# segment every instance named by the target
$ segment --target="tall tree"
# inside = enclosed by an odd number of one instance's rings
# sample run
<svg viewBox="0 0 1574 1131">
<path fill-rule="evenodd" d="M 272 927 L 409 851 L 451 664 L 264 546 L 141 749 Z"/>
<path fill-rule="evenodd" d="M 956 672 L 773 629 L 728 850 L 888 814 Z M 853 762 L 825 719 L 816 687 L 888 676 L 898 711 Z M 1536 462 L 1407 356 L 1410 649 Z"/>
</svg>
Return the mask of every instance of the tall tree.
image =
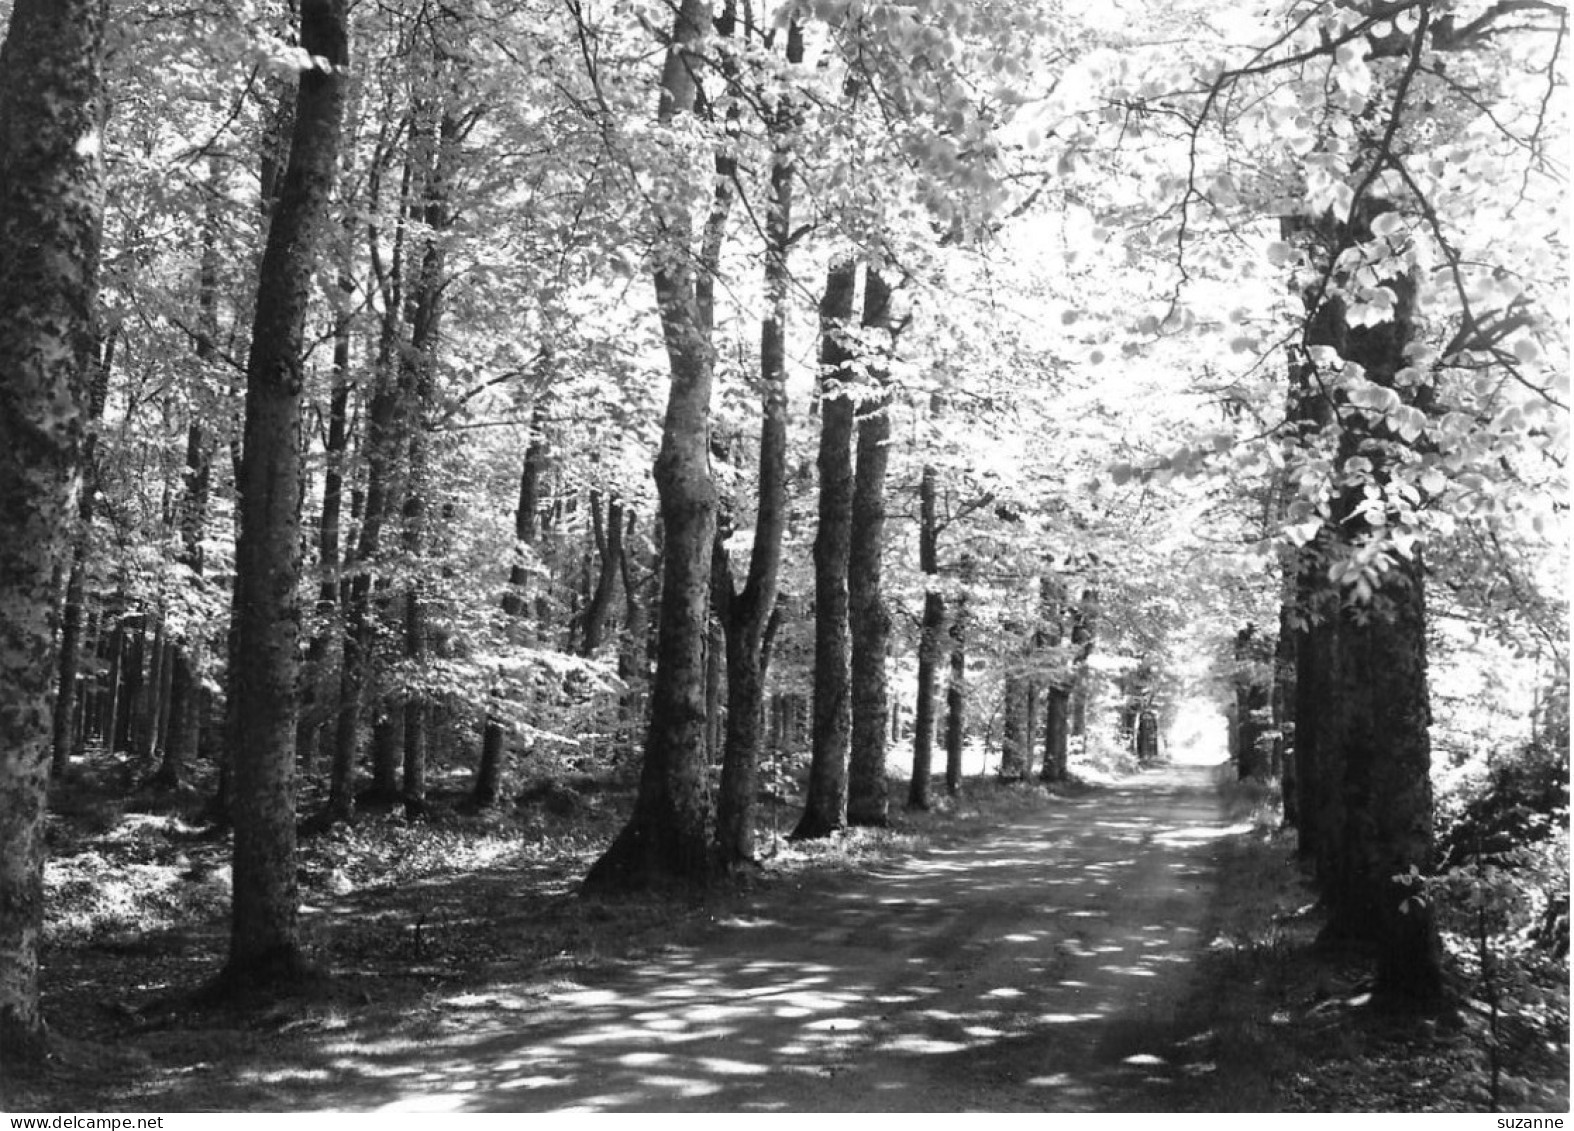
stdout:
<svg viewBox="0 0 1574 1131">
<path fill-rule="evenodd" d="M 408 298 L 406 318 L 410 326 L 408 346 L 399 352 L 400 389 L 408 425 L 402 544 L 410 562 L 403 603 L 404 658 L 417 673 L 427 661 L 430 645 L 426 589 L 420 559 L 428 544 L 432 410 L 437 360 L 447 285 L 445 237 L 453 216 L 451 193 L 459 149 L 467 125 L 441 93 L 417 114 L 434 119 L 421 131 L 422 189 L 419 216 L 422 228 L 417 269 Z M 403 799 L 407 817 L 424 816 L 429 706 L 427 693 L 419 687 L 407 693 L 404 704 Z M 451 79 L 440 57 L 431 64 L 434 83 L 440 87 Z M 441 40 L 433 51 L 442 52 Z"/>
<path fill-rule="evenodd" d="M 348 83 L 348 0 L 301 0 L 299 42 L 314 63 L 300 75 L 289 154 L 260 269 L 249 356 L 234 599 L 235 656 L 245 659 L 229 672 L 234 706 L 232 819 L 234 826 L 232 929 L 228 962 L 220 981 L 231 987 L 289 981 L 305 970 L 299 943 L 295 813 L 295 739 L 301 563 L 301 420 L 306 318 L 336 174 L 338 142 Z"/>
<path fill-rule="evenodd" d="M 105 7 L 101 0 L 16 0 L 0 54 L 0 1057 L 38 1057 L 44 1045 L 44 1022 L 38 1000 L 38 950 L 44 909 L 44 803 L 47 794 L 57 658 L 57 579 L 68 563 L 72 504 L 79 486 L 83 417 L 93 366 L 94 305 L 98 291 L 99 229 L 104 203 L 99 162 Z"/>
<path fill-rule="evenodd" d="M 70 565 L 63 605 L 60 639 L 59 685 L 54 717 L 51 775 L 61 777 L 83 741 L 75 722 L 79 701 L 79 668 L 87 601 L 86 578 L 91 526 L 95 510 L 93 476 L 98 435 L 92 425 L 102 417 L 117 335 L 112 329 L 105 334 L 97 351 L 87 406 L 87 434 L 84 440 L 81 461 L 83 480 L 79 493 Z"/>
<path fill-rule="evenodd" d="M 68 563 L 73 500 L 79 481 L 86 398 L 94 360 L 94 319 L 103 197 L 100 168 L 101 73 L 106 7 L 102 0 L 16 0 L 0 56 L 0 1059 L 37 1059 L 44 1050 L 45 1026 L 39 1003 L 38 964 L 43 918 L 44 813 L 51 756 L 54 679 L 57 668 L 56 580 Z"/>
<path fill-rule="evenodd" d="M 795 97 L 784 90 L 767 114 L 767 129 L 772 144 L 764 269 L 767 309 L 760 331 L 760 389 L 762 411 L 756 520 L 747 578 L 742 590 L 736 593 L 723 539 L 718 537 L 717 612 L 726 634 L 727 688 L 726 732 L 716 831 L 717 850 L 723 867 L 731 867 L 754 857 L 754 810 L 764 718 L 764 695 L 770 628 L 776 608 L 782 541 L 788 520 L 787 329 L 791 292 L 788 256 L 791 247 L 794 187 L 802 112 Z M 802 63 L 804 53 L 802 30 L 796 18 L 788 21 L 784 59 L 790 67 Z"/>
<path fill-rule="evenodd" d="M 181 786 L 198 746 L 202 693 L 200 659 L 204 634 L 193 626 L 173 648 L 169 713 L 171 717 L 170 736 L 155 782 L 170 788 Z M 195 579 L 205 570 L 202 543 L 211 491 L 213 444 L 212 430 L 202 419 L 194 418 L 187 425 L 186 452 L 178 511 L 178 525 L 181 548 L 180 561 Z M 205 366 L 216 359 L 218 334 L 219 238 L 218 196 L 221 185 L 219 161 L 210 159 L 208 176 L 213 190 L 204 209 L 198 276 L 199 323 L 195 353 Z"/>
<path fill-rule="evenodd" d="M 1032 754 L 1030 708 L 1030 681 L 1028 676 L 1019 669 L 1006 674 L 1002 691 L 1002 731 L 999 776 L 1002 781 L 1024 781 L 1029 774 Z M 1010 660 L 1011 667 L 1018 667 L 1024 660 L 1018 656 Z M 1013 631 L 1012 637 L 1020 635 Z"/>
<path fill-rule="evenodd" d="M 886 664 L 892 625 L 883 594 L 882 576 L 885 547 L 885 485 L 891 431 L 888 356 L 898 329 L 893 313 L 893 289 L 884 272 L 871 265 L 866 272 L 860 336 L 870 385 L 859 405 L 848 561 L 848 616 L 852 641 L 850 663 L 852 720 L 848 773 L 848 822 L 853 825 L 882 827 L 888 823 L 887 746 L 889 707 Z"/>
<path fill-rule="evenodd" d="M 420 423 L 418 395 L 426 360 L 420 356 L 429 343 L 413 341 L 423 308 L 420 292 L 435 296 L 441 280 L 424 282 L 426 257 L 417 250 L 416 285 L 406 287 L 411 228 L 425 210 L 424 187 L 435 159 L 435 129 L 415 107 L 406 106 L 397 124 L 384 123 L 369 163 L 368 188 L 372 208 L 367 233 L 376 291 L 381 301 L 372 391 L 368 404 L 364 449 L 366 466 L 361 521 L 352 552 L 347 553 L 343 645 L 328 813 L 334 819 L 350 819 L 356 806 L 355 769 L 361 746 L 363 713 L 377 680 L 379 609 L 374 594 L 388 590 L 389 580 L 377 572 L 386 529 L 398 520 L 408 496 L 409 459 L 424 448 L 414 435 Z M 373 736 L 373 793 L 382 801 L 397 800 L 396 772 L 404 740 L 403 710 L 389 698 L 379 704 Z M 377 215 L 384 178 L 398 159 L 400 141 L 410 135 L 393 212 L 391 247 L 383 254 L 383 223 Z M 404 326 L 411 324 L 411 340 L 405 349 Z M 438 247 L 434 239 L 422 246 Z"/>
<path fill-rule="evenodd" d="M 849 338 L 857 278 L 857 262 L 846 258 L 830 265 L 820 307 L 820 355 L 819 400 L 821 424 L 817 461 L 819 476 L 818 522 L 814 545 L 815 625 L 811 768 L 805 810 L 791 836 L 813 839 L 829 835 L 846 825 L 847 767 L 851 725 L 850 646 L 848 622 L 848 585 L 853 493 L 851 449 L 855 418 L 850 366 L 855 356 Z"/>
<path fill-rule="evenodd" d="M 971 621 L 967 588 L 971 582 L 973 570 L 972 559 L 964 555 L 960 568 L 961 588 L 955 601 L 949 630 L 948 675 L 946 694 L 945 746 L 946 754 L 945 782 L 948 794 L 954 796 L 960 792 L 964 766 L 963 761 L 969 691 L 967 676 L 967 658 Z M 928 778 L 921 779 L 915 772 L 909 804 L 914 808 L 928 808 Z"/>
<path fill-rule="evenodd" d="M 1386 319 L 1375 324 L 1354 324 L 1344 297 L 1311 295 L 1311 344 L 1333 348 L 1344 361 L 1361 367 L 1364 383 L 1349 394 L 1335 392 L 1329 415 L 1340 418 L 1338 461 L 1370 470 L 1335 496 L 1328 519 L 1302 569 L 1301 701 L 1296 713 L 1303 772 L 1316 783 L 1312 803 L 1301 810 L 1313 823 L 1319 877 L 1332 911 L 1329 933 L 1370 939 L 1377 947 L 1377 994 L 1388 1003 L 1430 1006 L 1442 997 L 1441 947 L 1431 907 L 1400 879 L 1430 867 L 1433 848 L 1424 570 L 1419 549 L 1380 560 L 1371 550 L 1396 515 L 1372 502 L 1371 484 L 1385 500 L 1407 442 L 1383 416 L 1374 420 L 1351 406 L 1369 401 L 1368 388 L 1390 393 L 1400 402 L 1426 401 L 1430 391 L 1405 387 L 1403 377 L 1415 319 L 1416 283 L 1402 270 L 1380 281 L 1394 301 Z M 1328 224 L 1317 255 L 1331 264 L 1350 248 L 1371 243 L 1372 225 L 1393 212 L 1386 202 L 1370 201 L 1349 224 Z"/>
<path fill-rule="evenodd" d="M 1262 637 L 1254 625 L 1248 624 L 1237 635 L 1234 647 L 1234 672 L 1235 698 L 1233 719 L 1234 731 L 1233 751 L 1239 778 L 1265 777 L 1270 769 L 1260 746 L 1269 722 L 1267 715 L 1271 698 L 1273 642 Z"/>
<path fill-rule="evenodd" d="M 1568 40 L 1568 12 L 1560 5 L 1503 0 L 1464 11 L 1428 0 L 1349 4 L 1297 11 L 1235 66 L 1210 59 L 1199 115 L 1189 116 L 1182 258 L 1214 189 L 1253 216 L 1284 215 L 1288 185 L 1298 236 L 1268 246 L 1269 261 L 1294 271 L 1293 289 L 1304 299 L 1292 348 L 1296 385 L 1286 426 L 1277 437 L 1297 488 L 1284 520 L 1285 539 L 1297 547 L 1295 766 L 1298 831 L 1315 860 L 1333 916 L 1330 929 L 1364 935 L 1378 946 L 1378 998 L 1397 1004 L 1432 1006 L 1441 998 L 1436 933 L 1429 908 L 1393 877 L 1427 867 L 1431 841 L 1424 545 L 1482 517 L 1481 495 L 1512 496 L 1523 461 L 1561 458 L 1562 438 L 1532 421 L 1567 408 L 1557 367 L 1546 364 L 1546 344 L 1558 336 L 1540 291 L 1565 186 L 1547 159 L 1549 136 L 1565 120 L 1555 97 Z M 1268 125 L 1267 175 L 1255 184 L 1211 179 L 1223 170 L 1206 156 L 1202 131 L 1223 124 L 1229 161 L 1258 124 Z"/>
<path fill-rule="evenodd" d="M 686 186 L 677 186 L 656 218 L 659 247 L 653 281 L 671 375 L 660 449 L 654 469 L 663 527 L 662 581 L 650 715 L 635 812 L 586 877 L 587 889 L 640 887 L 667 882 L 704 880 L 710 873 L 709 805 L 705 787 L 705 668 L 717 492 L 710 473 L 710 406 L 715 360 L 713 340 L 714 279 L 732 186 L 719 179 L 708 215 L 698 226 Z M 710 0 L 682 0 L 661 74 L 657 121 L 664 130 L 681 131 L 695 109 L 703 60 L 702 46 L 711 26 Z M 694 247 L 697 226 L 702 228 L 698 257 Z"/>
<path fill-rule="evenodd" d="M 1049 785 L 1067 779 L 1071 697 L 1075 674 L 1074 662 L 1066 655 L 1069 650 L 1064 647 L 1066 590 L 1064 580 L 1050 573 L 1041 579 L 1041 613 L 1045 626 L 1043 632 L 1045 645 L 1053 650 L 1050 674 L 1045 687 L 1044 752 L 1039 779 Z"/>
<path fill-rule="evenodd" d="M 908 797 L 908 808 L 925 809 L 929 808 L 934 746 L 937 729 L 936 689 L 940 664 L 945 657 L 944 639 L 946 612 L 944 596 L 939 586 L 937 488 L 938 473 L 933 463 L 926 463 L 922 469 L 920 483 L 919 568 L 925 578 L 925 594 L 920 633 L 913 743 L 913 758 Z"/>
</svg>

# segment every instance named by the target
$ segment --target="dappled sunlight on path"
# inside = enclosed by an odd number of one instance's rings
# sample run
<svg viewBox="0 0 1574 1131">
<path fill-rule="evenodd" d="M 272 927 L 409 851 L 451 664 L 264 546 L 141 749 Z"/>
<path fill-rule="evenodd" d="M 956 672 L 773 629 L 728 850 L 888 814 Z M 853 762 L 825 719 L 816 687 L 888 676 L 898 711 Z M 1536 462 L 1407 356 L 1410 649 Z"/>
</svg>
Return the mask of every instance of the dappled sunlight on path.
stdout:
<svg viewBox="0 0 1574 1131">
<path fill-rule="evenodd" d="M 321 1034 L 311 1074 L 319 1105 L 388 1110 L 1098 1110 L 1141 1106 L 1177 1072 L 1173 1046 L 1192 1035 L 1177 1029 L 1176 1014 L 1194 960 L 1207 944 L 1213 852 L 1230 829 L 1222 823 L 1211 769 L 1172 766 L 1087 795 L 1062 799 L 974 843 L 938 849 L 861 874 L 774 887 L 693 946 L 672 948 L 646 960 L 531 984 L 497 984 L 430 999 L 430 1008 L 387 1037 Z"/>
</svg>

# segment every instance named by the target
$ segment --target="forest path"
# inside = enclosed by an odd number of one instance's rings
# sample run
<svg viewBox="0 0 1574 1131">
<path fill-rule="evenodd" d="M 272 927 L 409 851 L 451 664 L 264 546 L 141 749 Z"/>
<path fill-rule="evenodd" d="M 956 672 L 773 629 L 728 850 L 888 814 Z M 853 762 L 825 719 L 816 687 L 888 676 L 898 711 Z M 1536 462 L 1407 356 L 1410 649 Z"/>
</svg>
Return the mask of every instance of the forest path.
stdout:
<svg viewBox="0 0 1574 1131">
<path fill-rule="evenodd" d="M 360 1044 L 355 1063 L 339 1062 L 328 1104 L 396 1111 L 1157 1110 L 1181 1077 L 1208 1072 L 1186 1004 L 1196 957 L 1207 948 L 1225 838 L 1244 827 L 1226 825 L 1214 766 L 1167 766 L 1082 796 L 1066 798 L 967 843 L 939 847 L 859 873 L 774 885 L 691 944 L 633 962 L 531 987 L 497 985 L 439 1002 L 420 1034 Z"/>
</svg>

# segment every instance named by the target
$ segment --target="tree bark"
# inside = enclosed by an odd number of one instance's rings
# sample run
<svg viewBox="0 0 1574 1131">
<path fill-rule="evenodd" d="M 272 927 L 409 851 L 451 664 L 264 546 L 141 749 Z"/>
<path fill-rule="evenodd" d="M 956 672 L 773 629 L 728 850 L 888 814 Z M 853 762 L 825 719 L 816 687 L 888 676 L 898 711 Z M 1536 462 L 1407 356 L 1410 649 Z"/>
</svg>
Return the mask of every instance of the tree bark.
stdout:
<svg viewBox="0 0 1574 1131">
<path fill-rule="evenodd" d="M 337 307 L 334 314 L 332 375 L 325 452 L 323 499 L 318 524 L 318 594 L 316 614 L 320 625 L 309 646 L 302 692 L 301 716 L 297 728 L 297 752 L 303 771 L 311 772 L 316 763 L 321 734 L 332 715 L 337 690 L 327 672 L 332 644 L 344 631 L 342 611 L 342 535 L 346 462 L 350 438 L 350 402 L 353 380 L 351 373 L 353 316 L 350 306 L 355 290 L 352 256 L 354 229 L 353 214 L 347 213 L 342 227 L 343 250 L 337 282 Z"/>
<path fill-rule="evenodd" d="M 1443 1001 L 1441 947 L 1430 903 L 1395 877 L 1424 872 L 1432 866 L 1433 834 L 1427 674 L 1425 575 L 1420 553 L 1393 554 L 1387 568 L 1362 570 L 1356 557 L 1365 541 L 1381 536 L 1387 514 L 1373 515 L 1363 484 L 1339 489 L 1331 503 L 1329 519 L 1303 563 L 1300 585 L 1313 622 L 1299 642 L 1297 741 L 1309 756 L 1302 772 L 1303 801 L 1310 768 L 1315 812 L 1314 848 L 1329 912 L 1328 934 L 1368 939 L 1377 949 L 1376 1000 L 1395 1007 L 1433 1009 Z M 1395 299 L 1391 318 L 1376 325 L 1350 326 L 1341 297 L 1326 297 L 1310 315 L 1307 343 L 1332 345 L 1343 360 L 1361 366 L 1367 381 L 1396 393 L 1407 403 L 1422 401 L 1430 391 L 1397 382 L 1414 329 L 1416 290 L 1415 278 L 1403 273 L 1381 281 Z M 1336 402 L 1329 414 L 1339 427 L 1337 459 L 1342 468 L 1362 458 L 1377 489 L 1385 488 L 1406 443 L 1383 422 Z M 1370 222 L 1389 207 L 1374 200 L 1346 227 L 1326 224 L 1315 233 L 1320 253 L 1331 258 L 1371 240 Z"/>
<path fill-rule="evenodd" d="M 809 839 L 827 836 L 845 826 L 847 805 L 847 761 L 851 737 L 851 707 L 848 587 L 853 488 L 851 449 L 855 410 L 847 390 L 853 353 L 846 336 L 853 309 L 857 264 L 846 259 L 831 265 L 821 302 L 820 395 L 821 431 L 818 456 L 819 486 L 818 525 L 813 552 L 815 576 L 815 649 L 811 769 L 804 811 L 790 838 Z"/>
<path fill-rule="evenodd" d="M 1150 708 L 1140 711 L 1137 718 L 1135 738 L 1135 752 L 1139 765 L 1146 767 L 1155 764 L 1159 757 L 1159 739 L 1157 713 Z"/>
<path fill-rule="evenodd" d="M 128 639 L 119 665 L 122 684 L 118 717 L 115 722 L 111 749 L 116 752 L 135 753 L 135 743 L 140 721 L 146 709 L 146 676 L 148 635 L 147 628 L 148 616 L 145 611 L 122 620 L 122 631 Z"/>
<path fill-rule="evenodd" d="M 936 690 L 938 669 L 943 658 L 946 609 L 944 597 L 939 588 L 937 489 L 937 470 L 933 464 L 926 464 L 922 470 L 920 484 L 919 568 L 924 577 L 926 590 L 921 624 L 914 726 L 912 772 L 909 784 L 908 808 L 923 810 L 929 808 L 933 761 L 933 746 L 936 735 Z"/>
<path fill-rule="evenodd" d="M 625 684 L 619 707 L 624 729 L 630 740 L 644 721 L 653 645 L 650 629 L 650 594 L 656 571 L 654 561 L 648 569 L 638 561 L 640 554 L 636 540 L 636 515 L 631 509 L 627 516 L 621 578 L 625 604 L 624 627 L 618 660 L 619 677 Z"/>
<path fill-rule="evenodd" d="M 1045 736 L 1045 752 L 1040 777 L 1045 783 L 1058 783 L 1068 780 L 1068 762 L 1071 695 L 1071 686 L 1068 682 L 1054 681 L 1047 687 L 1044 730 Z"/>
<path fill-rule="evenodd" d="M 963 775 L 963 757 L 968 691 L 966 675 L 966 651 L 969 620 L 966 586 L 970 583 L 972 571 L 971 560 L 964 556 L 961 566 L 962 591 L 958 596 L 950 628 L 949 679 L 947 687 L 946 746 L 946 787 L 949 795 L 954 796 L 960 792 Z"/>
<path fill-rule="evenodd" d="M 305 969 L 299 942 L 296 865 L 294 741 L 299 623 L 301 414 L 304 324 L 316 267 L 318 236 L 325 223 L 333 184 L 348 65 L 347 0 L 301 0 L 301 47 L 326 63 L 301 74 L 290 153 L 260 270 L 247 376 L 246 416 L 234 603 L 236 654 L 246 659 L 230 673 L 236 720 L 232 814 L 234 829 L 232 933 L 223 982 L 233 987 L 293 980 Z"/>
<path fill-rule="evenodd" d="M 1001 758 L 999 777 L 1003 782 L 1023 782 L 1028 777 L 1031 736 L 1029 714 L 1029 683 L 1026 676 L 1014 673 L 1005 679 L 1003 692 Z"/>
<path fill-rule="evenodd" d="M 796 157 L 793 134 L 801 113 L 791 99 L 783 94 L 769 122 L 772 145 L 770 206 L 766 219 L 765 287 L 768 307 L 761 324 L 760 381 L 762 408 L 756 520 L 748 573 L 742 592 L 734 593 L 732 577 L 723 542 L 718 538 L 719 557 L 713 565 L 721 588 L 717 611 L 726 633 L 727 687 L 726 730 L 715 839 L 718 863 L 728 870 L 755 859 L 754 810 L 759 788 L 759 764 L 764 723 L 764 693 L 772 620 L 776 613 L 779 568 L 788 507 L 787 448 L 786 336 L 791 281 L 788 269 Z M 793 18 L 787 28 L 786 59 L 791 65 L 802 63 L 803 42 L 800 24 Z"/>
<path fill-rule="evenodd" d="M 1079 738 L 1085 737 L 1087 708 L 1091 693 L 1088 660 L 1095 646 L 1099 598 L 1097 589 L 1088 586 L 1083 591 L 1080 601 L 1072 611 L 1071 641 L 1073 646 L 1075 679 L 1072 690 L 1071 715 L 1071 733 Z"/>
<path fill-rule="evenodd" d="M 105 611 L 104 617 L 114 623 L 107 633 L 108 641 L 109 665 L 98 723 L 98 731 L 106 748 L 113 750 L 121 705 L 122 669 L 125 665 L 126 641 L 125 624 L 119 610 Z"/>
<path fill-rule="evenodd" d="M 71 543 L 71 564 L 62 612 L 58 690 L 53 722 L 51 776 L 59 778 L 68 768 L 70 758 L 80 750 L 82 743 L 81 727 L 74 723 L 82 693 L 79 688 L 82 630 L 86 601 L 86 568 L 96 496 L 97 424 L 102 417 L 119 329 L 114 327 L 105 334 L 91 371 L 80 467 L 82 477 Z"/>
<path fill-rule="evenodd" d="M 1299 825 L 1299 798 L 1293 712 L 1296 696 L 1295 684 L 1296 650 L 1299 637 L 1293 614 L 1293 576 L 1285 578 L 1286 596 L 1281 600 L 1279 628 L 1274 657 L 1274 672 L 1271 699 L 1273 726 L 1275 730 L 1274 751 L 1275 770 L 1280 776 L 1280 787 L 1284 824 L 1292 828 Z"/>
<path fill-rule="evenodd" d="M 715 356 L 712 340 L 712 291 L 726 212 L 730 204 L 730 187 L 719 181 L 697 264 L 691 257 L 693 225 L 689 211 L 677 206 L 664 222 L 663 242 L 669 248 L 653 278 L 670 370 L 669 396 L 654 473 L 663 523 L 664 546 L 656 666 L 651 692 L 652 705 L 635 811 L 620 834 L 586 876 L 585 889 L 625 889 L 708 880 L 710 874 L 709 805 L 705 787 L 705 657 L 717 493 L 709 471 L 710 405 Z M 693 112 L 697 96 L 698 43 L 711 26 L 710 0 L 682 0 L 663 68 L 658 119 L 663 126 Z"/>
<path fill-rule="evenodd" d="M 1072 687 L 1075 679 L 1075 661 L 1065 653 L 1065 583 L 1057 575 L 1049 574 L 1041 579 L 1041 614 L 1046 626 L 1043 635 L 1045 645 L 1057 650 L 1044 693 L 1044 750 L 1039 779 L 1048 785 L 1066 781 L 1068 776 L 1068 746 Z"/>
<path fill-rule="evenodd" d="M 592 490 L 590 495 L 592 527 L 598 553 L 598 571 L 590 599 L 585 609 L 580 652 L 587 657 L 593 656 L 601 647 L 615 596 L 622 565 L 622 536 L 624 521 L 623 505 L 618 498 L 608 498 L 603 508 L 603 496 L 599 490 Z"/>
<path fill-rule="evenodd" d="M 168 719 L 169 736 L 156 782 L 162 787 L 174 789 L 184 784 L 189 767 L 197 752 L 200 730 L 201 671 L 199 657 L 203 642 L 200 627 L 192 626 L 172 647 Z M 188 428 L 186 461 L 180 511 L 181 561 L 196 579 L 203 574 L 202 536 L 208 507 L 211 475 L 211 441 L 206 429 L 194 421 Z"/>
<path fill-rule="evenodd" d="M 802 114 L 794 99 L 783 93 L 766 119 L 771 144 L 770 203 L 766 214 L 764 282 L 768 309 L 761 322 L 760 383 L 762 409 L 756 519 L 748 574 L 741 592 L 736 591 L 724 542 L 719 533 L 714 564 L 717 613 L 725 633 L 727 707 L 715 840 L 716 858 L 723 869 L 733 869 L 755 859 L 754 818 L 764 726 L 765 681 L 773 621 L 777 616 L 777 592 L 782 540 L 787 522 L 787 451 L 786 334 L 791 281 L 788 269 L 796 163 L 795 132 Z M 803 62 L 803 36 L 797 19 L 788 20 L 785 60 L 793 66 Z"/>
<path fill-rule="evenodd" d="M 765 711 L 765 671 L 771 615 L 776 607 L 782 538 L 787 528 L 787 313 L 790 303 L 787 252 L 792 224 L 793 144 L 783 138 L 797 116 L 791 104 L 779 106 L 773 131 L 778 135 L 771 162 L 771 208 L 767 218 L 767 259 L 764 266 L 769 311 L 760 325 L 760 452 L 759 497 L 748 575 L 742 593 L 732 594 L 732 570 L 719 540 L 722 600 L 717 610 L 727 637 L 727 729 L 716 818 L 716 855 L 722 868 L 734 868 L 754 858 L 754 803 L 759 793 L 759 767 Z M 787 61 L 803 62 L 803 34 L 794 19 L 787 29 Z"/>
<path fill-rule="evenodd" d="M 155 628 L 149 651 L 149 667 L 146 698 L 146 708 L 140 720 L 136 738 L 137 752 L 140 758 L 150 761 L 159 756 L 162 749 L 160 741 L 165 729 L 164 721 L 169 687 L 170 643 L 165 617 L 161 610 L 155 617 Z"/>
<path fill-rule="evenodd" d="M 1237 635 L 1235 643 L 1236 677 L 1236 737 L 1235 742 L 1237 776 L 1239 780 L 1266 777 L 1269 765 L 1259 748 L 1260 740 L 1268 728 L 1264 714 L 1270 707 L 1271 695 L 1272 647 L 1258 635 L 1255 625 L 1247 625 Z"/>
<path fill-rule="evenodd" d="M 1342 753 L 1336 745 L 1324 742 L 1321 717 L 1334 689 L 1327 682 L 1337 664 L 1337 643 L 1333 628 L 1339 612 L 1338 594 L 1328 592 L 1321 575 L 1319 546 L 1326 548 L 1330 539 L 1323 533 L 1299 555 L 1296 578 L 1297 612 L 1301 626 L 1297 634 L 1294 709 L 1296 778 L 1297 854 L 1321 876 L 1328 872 L 1324 846 L 1335 844 L 1341 834 L 1341 811 L 1329 803 L 1336 800 L 1328 786 L 1342 777 Z"/>
<path fill-rule="evenodd" d="M 847 823 L 857 826 L 883 827 L 889 823 L 887 759 L 890 713 L 886 664 L 892 626 L 883 596 L 882 571 L 886 511 L 884 498 L 890 434 L 889 362 L 879 354 L 867 359 L 867 373 L 880 392 L 865 399 L 857 421 L 856 456 L 848 556 L 848 610 L 851 639 L 851 736 L 848 771 Z M 896 328 L 892 313 L 892 288 L 881 272 L 871 266 L 866 273 L 862 328 L 894 338 Z"/>
<path fill-rule="evenodd" d="M 67 558 L 83 443 L 84 413 L 92 370 L 102 196 L 99 123 L 105 6 L 100 0 L 15 0 L 0 59 L 0 1060 L 37 1060 L 44 1054 L 45 1026 L 39 1003 L 38 960 L 43 911 L 44 813 L 51 756 L 57 653 L 56 579 Z"/>
</svg>

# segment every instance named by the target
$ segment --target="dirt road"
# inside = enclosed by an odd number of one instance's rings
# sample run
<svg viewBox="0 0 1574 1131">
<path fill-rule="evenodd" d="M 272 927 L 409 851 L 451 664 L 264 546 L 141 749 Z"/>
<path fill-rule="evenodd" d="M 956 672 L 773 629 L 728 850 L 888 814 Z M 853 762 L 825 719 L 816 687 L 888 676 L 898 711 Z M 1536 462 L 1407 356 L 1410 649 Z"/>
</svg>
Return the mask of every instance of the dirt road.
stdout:
<svg viewBox="0 0 1574 1131">
<path fill-rule="evenodd" d="M 1227 834 L 1209 767 L 1170 767 L 1054 806 L 961 847 L 935 849 L 869 873 L 770 891 L 694 945 L 604 973 L 525 988 L 501 986 L 442 1000 L 414 1058 L 409 1031 L 384 1046 L 359 1042 L 334 1074 L 357 1078 L 355 1106 L 424 1111 L 1120 1110 L 1160 1108 L 1176 1077 L 1208 1066 L 1177 1063 L 1190 1029 L 1176 1010 L 1186 999 L 1195 959 L 1209 944 L 1217 849 Z"/>
</svg>

